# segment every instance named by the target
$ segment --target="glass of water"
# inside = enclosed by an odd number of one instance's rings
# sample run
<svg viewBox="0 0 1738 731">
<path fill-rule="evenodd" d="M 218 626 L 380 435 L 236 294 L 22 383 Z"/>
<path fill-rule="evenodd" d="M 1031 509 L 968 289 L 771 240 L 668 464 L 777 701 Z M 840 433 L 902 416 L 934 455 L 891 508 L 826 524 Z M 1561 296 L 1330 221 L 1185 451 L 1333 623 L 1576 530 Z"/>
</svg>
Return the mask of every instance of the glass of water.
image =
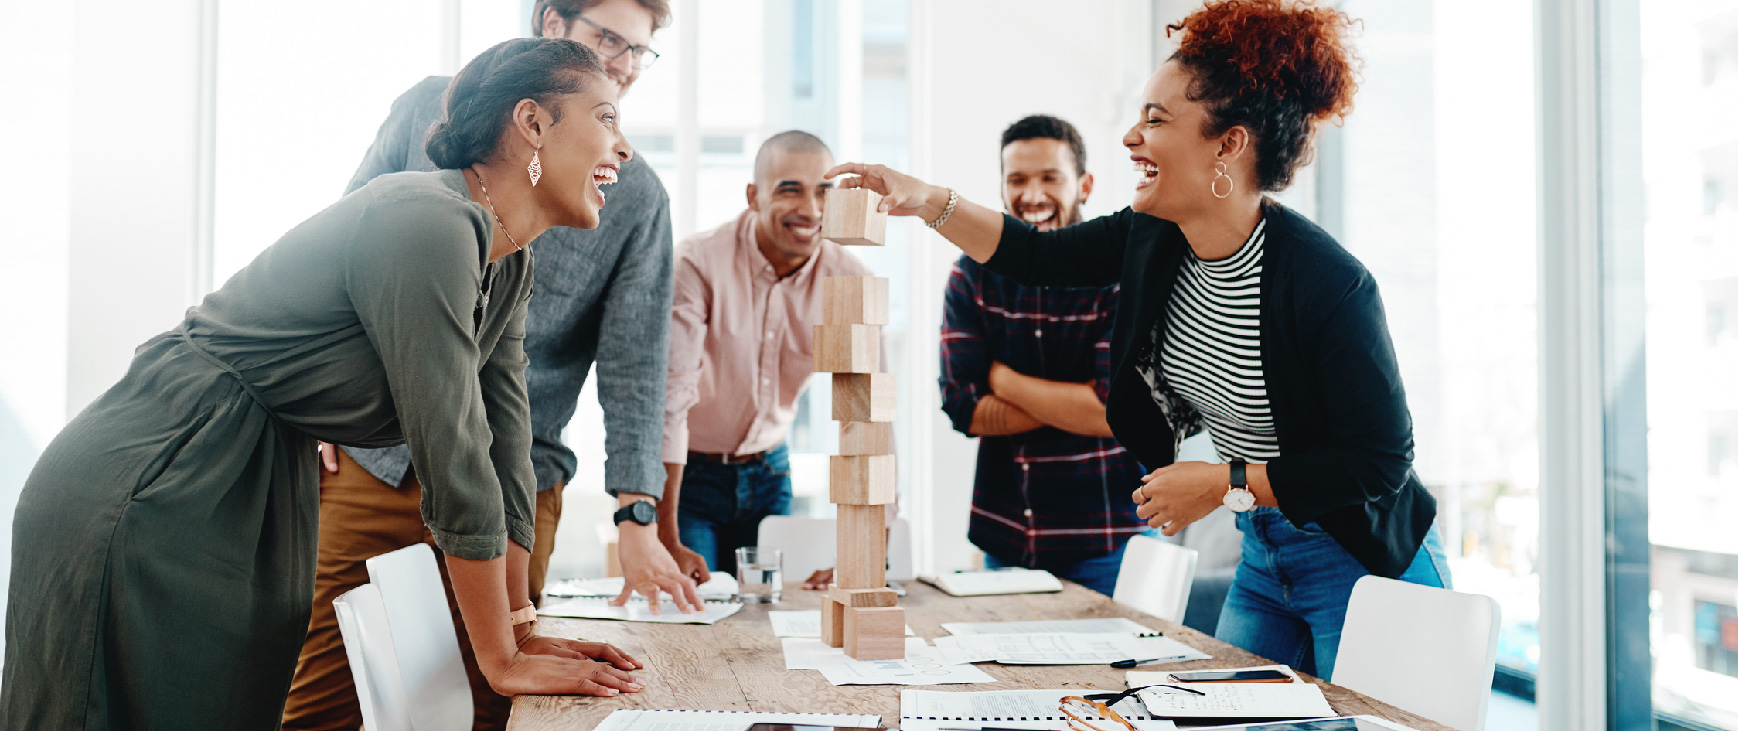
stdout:
<svg viewBox="0 0 1738 731">
<path fill-rule="evenodd" d="M 781 550 L 756 546 L 746 546 L 735 549 L 739 589 L 738 598 L 745 603 L 771 603 L 780 601 L 782 587 Z"/>
</svg>

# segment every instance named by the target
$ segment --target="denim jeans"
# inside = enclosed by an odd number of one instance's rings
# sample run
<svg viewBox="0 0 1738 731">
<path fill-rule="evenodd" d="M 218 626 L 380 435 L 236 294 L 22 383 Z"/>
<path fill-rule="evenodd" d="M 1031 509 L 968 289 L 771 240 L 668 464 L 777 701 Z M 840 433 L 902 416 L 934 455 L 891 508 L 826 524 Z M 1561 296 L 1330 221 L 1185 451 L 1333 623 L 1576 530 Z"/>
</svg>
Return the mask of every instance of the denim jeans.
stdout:
<svg viewBox="0 0 1738 731">
<path fill-rule="evenodd" d="M 1294 527 L 1277 508 L 1260 507 L 1237 517 L 1237 526 L 1243 534 L 1241 560 L 1217 625 L 1217 638 L 1248 651 L 1324 679 L 1331 679 L 1350 596 L 1356 581 L 1370 573 L 1315 523 Z M 1438 529 L 1432 526 L 1416 556 L 1399 580 L 1431 587 L 1453 588 Z"/>
<path fill-rule="evenodd" d="M 1060 578 L 1075 582 L 1107 596 L 1113 596 L 1126 547 L 1126 541 L 1114 551 L 1103 556 L 1083 560 L 1072 564 L 1061 566 L 1045 565 L 1041 560 L 1039 568 L 1046 570 Z M 1017 565 L 1006 563 L 985 552 L 985 567 L 989 569 L 1007 568 Z M 1158 536 L 1158 531 L 1149 530 L 1144 535 Z"/>
<path fill-rule="evenodd" d="M 690 462 L 684 469 L 679 498 L 678 517 L 679 536 L 686 547 L 704 556 L 711 570 L 735 573 L 735 548 L 756 545 L 759 524 L 769 515 L 787 515 L 792 501 L 788 448 L 783 444 L 767 452 L 763 460 L 740 464 L 723 464 L 707 462 Z"/>
</svg>

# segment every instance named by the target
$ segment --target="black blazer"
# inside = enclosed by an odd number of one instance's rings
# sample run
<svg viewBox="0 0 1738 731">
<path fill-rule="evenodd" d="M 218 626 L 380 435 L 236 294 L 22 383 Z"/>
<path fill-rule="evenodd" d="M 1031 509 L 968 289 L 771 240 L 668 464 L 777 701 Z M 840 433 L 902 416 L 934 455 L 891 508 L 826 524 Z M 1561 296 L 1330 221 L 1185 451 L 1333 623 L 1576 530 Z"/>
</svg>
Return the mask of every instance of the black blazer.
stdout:
<svg viewBox="0 0 1738 731">
<path fill-rule="evenodd" d="M 1260 310 L 1261 354 L 1281 456 L 1267 464 L 1267 474 L 1282 512 L 1295 526 L 1315 522 L 1373 574 L 1396 579 L 1410 565 L 1435 517 L 1435 502 L 1413 470 L 1412 424 L 1377 284 L 1362 264 L 1315 224 L 1270 199 L 1263 208 L 1267 222 Z M 1026 284 L 1044 286 L 1122 286 L 1111 346 L 1113 369 L 1106 418 L 1117 439 L 1149 469 L 1172 464 L 1182 438 L 1135 369 L 1139 356 L 1154 347 L 1155 327 L 1164 316 L 1188 243 L 1176 224 L 1128 209 L 1054 232 L 1041 232 L 1009 215 L 988 268 Z"/>
</svg>

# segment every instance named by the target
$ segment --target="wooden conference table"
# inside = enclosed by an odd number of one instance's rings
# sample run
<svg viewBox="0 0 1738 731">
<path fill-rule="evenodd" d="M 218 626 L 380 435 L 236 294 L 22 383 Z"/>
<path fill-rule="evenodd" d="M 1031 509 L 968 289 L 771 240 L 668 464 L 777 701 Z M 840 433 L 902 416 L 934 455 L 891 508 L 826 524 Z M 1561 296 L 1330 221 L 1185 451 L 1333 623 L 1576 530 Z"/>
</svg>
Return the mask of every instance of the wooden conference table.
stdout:
<svg viewBox="0 0 1738 731">
<path fill-rule="evenodd" d="M 585 731 L 593 728 L 616 709 L 672 709 L 779 712 L 879 713 L 884 726 L 898 726 L 900 686 L 833 686 L 816 670 L 785 670 L 781 640 L 773 635 L 766 610 L 818 610 L 818 593 L 790 584 L 779 603 L 752 605 L 714 625 L 679 625 L 551 618 L 539 618 L 539 634 L 613 643 L 648 666 L 634 675 L 648 686 L 640 693 L 608 698 L 573 696 L 518 696 L 514 703 L 508 731 Z M 919 581 L 907 581 L 908 596 L 901 599 L 909 624 L 918 636 L 930 639 L 946 635 L 942 622 L 1129 617 L 1213 656 L 1211 660 L 1148 666 L 1142 670 L 1207 669 L 1272 663 L 1186 627 L 1118 605 L 1105 596 L 1067 581 L 1061 593 L 955 598 Z M 1103 666 L 1019 666 L 979 664 L 997 683 L 923 687 L 929 690 L 993 690 L 1067 688 L 1122 690 L 1126 671 Z M 1423 731 L 1449 731 L 1453 729 L 1323 681 L 1310 679 L 1321 687 L 1334 709 L 1344 715 L 1369 714 Z"/>
</svg>

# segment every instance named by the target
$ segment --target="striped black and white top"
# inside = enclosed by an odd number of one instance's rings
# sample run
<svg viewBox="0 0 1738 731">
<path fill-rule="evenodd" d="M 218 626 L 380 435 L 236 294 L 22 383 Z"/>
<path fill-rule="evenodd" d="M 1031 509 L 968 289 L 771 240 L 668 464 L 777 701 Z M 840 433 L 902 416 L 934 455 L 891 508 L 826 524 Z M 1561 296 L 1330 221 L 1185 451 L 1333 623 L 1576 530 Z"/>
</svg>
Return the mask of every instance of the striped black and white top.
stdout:
<svg viewBox="0 0 1738 731">
<path fill-rule="evenodd" d="M 1261 359 L 1260 305 L 1262 264 L 1266 221 L 1264 217 L 1241 248 L 1229 258 L 1207 262 L 1188 252 L 1169 302 L 1162 349 L 1157 360 L 1164 381 L 1148 377 L 1149 385 L 1155 386 L 1155 398 L 1166 398 L 1160 391 L 1165 385 L 1201 414 L 1219 455 L 1262 464 L 1280 455 Z"/>
</svg>

